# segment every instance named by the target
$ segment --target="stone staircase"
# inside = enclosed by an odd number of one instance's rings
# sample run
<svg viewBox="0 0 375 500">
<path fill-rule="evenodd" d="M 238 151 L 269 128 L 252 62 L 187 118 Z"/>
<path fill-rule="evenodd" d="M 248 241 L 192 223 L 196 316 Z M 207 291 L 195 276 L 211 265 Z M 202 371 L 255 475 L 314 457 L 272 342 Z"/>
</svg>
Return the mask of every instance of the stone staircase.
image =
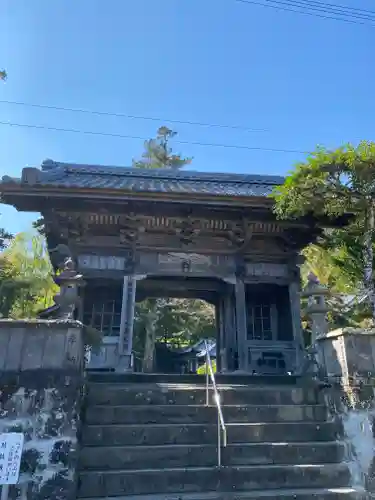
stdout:
<svg viewBox="0 0 375 500">
<path fill-rule="evenodd" d="M 82 448 L 80 458 L 79 499 L 174 500 L 247 500 L 266 499 L 295 500 L 328 500 L 365 498 L 362 491 L 350 488 L 350 475 L 348 467 L 344 462 L 345 445 L 338 441 L 338 430 L 335 424 L 327 420 L 327 409 L 320 402 L 315 388 L 298 386 L 298 381 L 291 377 L 278 379 L 263 377 L 218 376 L 218 382 L 228 435 L 228 446 L 222 450 L 222 468 L 217 468 L 217 406 L 205 406 L 205 380 L 198 376 L 119 375 L 109 374 L 90 374 L 82 437 Z"/>
</svg>

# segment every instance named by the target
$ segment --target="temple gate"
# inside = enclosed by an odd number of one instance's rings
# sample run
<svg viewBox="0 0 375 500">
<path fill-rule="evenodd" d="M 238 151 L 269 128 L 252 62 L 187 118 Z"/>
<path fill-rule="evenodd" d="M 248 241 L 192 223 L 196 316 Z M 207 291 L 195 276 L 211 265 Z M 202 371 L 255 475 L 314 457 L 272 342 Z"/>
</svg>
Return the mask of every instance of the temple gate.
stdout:
<svg viewBox="0 0 375 500">
<path fill-rule="evenodd" d="M 82 321 L 95 327 L 105 335 L 100 356 L 92 357 L 92 367 L 113 369 L 117 371 L 131 370 L 134 311 L 136 301 L 149 297 L 171 296 L 203 299 L 216 306 L 218 370 L 254 373 L 298 373 L 302 363 L 303 347 L 299 305 L 299 251 L 320 232 L 315 221 L 306 219 L 291 223 L 276 221 L 272 211 L 273 201 L 269 196 L 275 186 L 284 182 L 282 177 L 204 173 L 153 169 L 148 170 L 59 163 L 47 159 L 40 168 L 24 168 L 20 180 L 4 176 L 0 185 L 3 201 L 22 211 L 42 212 L 49 249 L 59 244 L 67 245 L 87 285 L 82 289 L 82 306 L 79 314 Z"/>
</svg>

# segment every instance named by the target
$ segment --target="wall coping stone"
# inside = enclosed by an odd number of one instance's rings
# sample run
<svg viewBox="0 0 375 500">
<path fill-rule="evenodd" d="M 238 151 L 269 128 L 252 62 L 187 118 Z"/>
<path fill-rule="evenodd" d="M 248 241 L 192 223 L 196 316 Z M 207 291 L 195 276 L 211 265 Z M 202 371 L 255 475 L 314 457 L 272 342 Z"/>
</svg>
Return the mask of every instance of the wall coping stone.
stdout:
<svg viewBox="0 0 375 500">
<path fill-rule="evenodd" d="M 320 335 L 315 339 L 321 341 L 326 339 L 340 337 L 340 336 L 357 335 L 375 336 L 375 328 L 369 329 L 349 327 L 345 327 L 343 328 L 339 328 L 331 331 L 325 334 Z"/>
<path fill-rule="evenodd" d="M 9 372 L 23 372 L 33 370 L 74 370 L 83 371 L 84 365 L 84 326 L 80 321 L 70 320 L 20 319 L 22 320 L 0 319 L 0 373 Z"/>
<path fill-rule="evenodd" d="M 28 319 L 18 319 L 4 318 L 0 318 L 0 327 L 5 326 L 9 327 L 10 326 L 18 327 L 27 326 L 42 326 L 55 327 L 57 326 L 74 328 L 81 328 L 84 326 L 80 321 L 68 319 L 36 319 L 32 318 Z"/>
</svg>

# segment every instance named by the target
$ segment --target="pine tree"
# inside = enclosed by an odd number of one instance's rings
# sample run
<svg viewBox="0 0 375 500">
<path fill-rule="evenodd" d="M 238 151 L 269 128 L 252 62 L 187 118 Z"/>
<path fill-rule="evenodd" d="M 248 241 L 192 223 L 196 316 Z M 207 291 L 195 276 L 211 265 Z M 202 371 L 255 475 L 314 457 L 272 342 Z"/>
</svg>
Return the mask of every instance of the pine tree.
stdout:
<svg viewBox="0 0 375 500">
<path fill-rule="evenodd" d="M 177 170 L 191 163 L 192 158 L 184 158 L 179 154 L 172 153 L 172 149 L 169 145 L 170 141 L 178 134 L 165 126 L 163 126 L 158 129 L 156 137 L 145 141 L 144 146 L 144 152 L 140 160 L 133 160 L 133 167 L 138 168 L 145 168 L 154 169 L 158 168 L 163 169 L 170 169 Z"/>
</svg>

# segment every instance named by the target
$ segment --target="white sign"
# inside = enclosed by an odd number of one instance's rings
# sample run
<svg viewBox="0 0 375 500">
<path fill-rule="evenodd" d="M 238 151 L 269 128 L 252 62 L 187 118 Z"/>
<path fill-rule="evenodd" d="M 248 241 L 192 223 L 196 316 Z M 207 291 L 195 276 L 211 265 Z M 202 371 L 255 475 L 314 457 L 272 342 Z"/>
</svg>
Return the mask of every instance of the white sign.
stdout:
<svg viewBox="0 0 375 500">
<path fill-rule="evenodd" d="M 125 257 L 108 256 L 88 255 L 80 255 L 78 258 L 79 269 L 111 270 L 118 271 L 124 270 L 126 261 Z"/>
<path fill-rule="evenodd" d="M 246 266 L 247 275 L 255 277 L 267 277 L 286 278 L 288 275 L 288 269 L 287 265 L 274 263 L 247 263 Z"/>
<path fill-rule="evenodd" d="M 0 435 L 0 485 L 17 484 L 19 475 L 24 439 L 24 433 L 4 433 Z"/>
</svg>

